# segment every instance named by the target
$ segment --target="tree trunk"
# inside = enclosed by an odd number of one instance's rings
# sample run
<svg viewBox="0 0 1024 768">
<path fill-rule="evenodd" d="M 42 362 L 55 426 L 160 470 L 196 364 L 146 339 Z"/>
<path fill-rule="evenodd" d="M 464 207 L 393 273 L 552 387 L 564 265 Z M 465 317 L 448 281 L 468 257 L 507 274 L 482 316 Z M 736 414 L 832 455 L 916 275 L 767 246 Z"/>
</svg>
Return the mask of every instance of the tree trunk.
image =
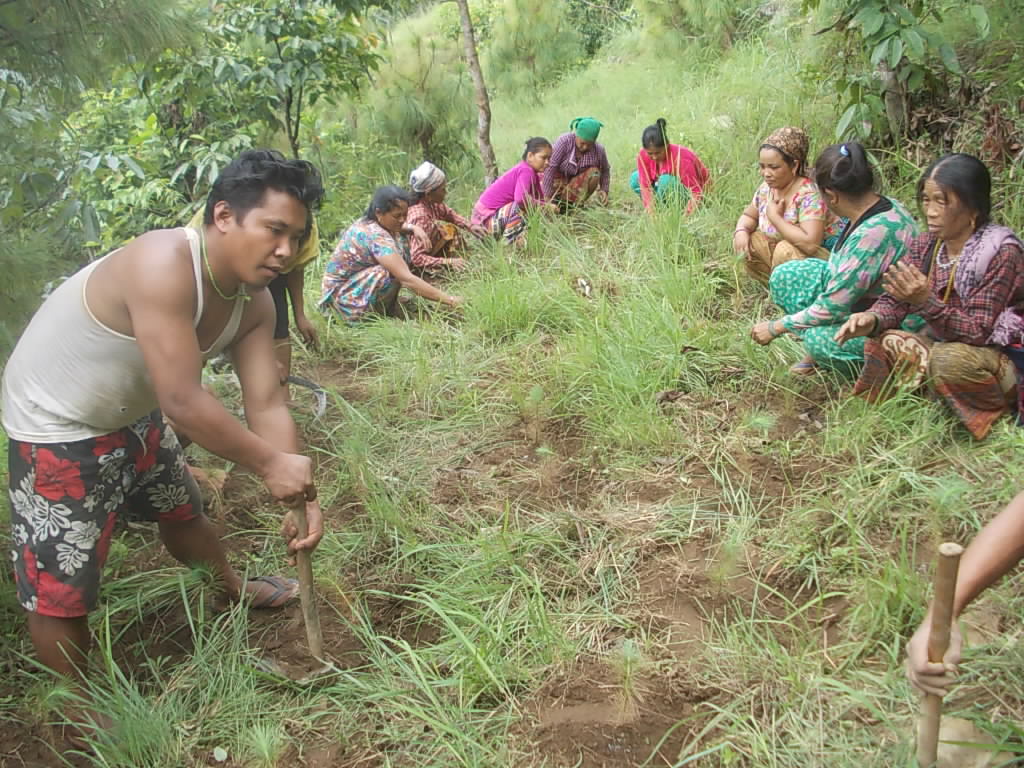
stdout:
<svg viewBox="0 0 1024 768">
<path fill-rule="evenodd" d="M 485 172 L 486 184 L 490 184 L 498 177 L 498 168 L 493 148 L 490 139 L 490 131 L 491 113 L 488 95 L 477 54 L 475 37 L 467 0 L 456 0 L 459 8 L 466 62 L 474 83 L 478 110 L 478 145 Z"/>
<path fill-rule="evenodd" d="M 906 91 L 900 83 L 895 72 L 883 61 L 877 65 L 876 70 L 881 81 L 883 90 L 883 98 L 889 130 L 894 144 L 898 144 L 899 140 L 903 137 L 906 129 L 908 109 Z"/>
<path fill-rule="evenodd" d="M 285 98 L 285 129 L 293 157 L 298 159 L 300 147 L 299 140 L 299 134 L 301 126 L 301 116 L 303 93 L 301 85 L 296 95 L 291 85 L 286 89 Z"/>
</svg>

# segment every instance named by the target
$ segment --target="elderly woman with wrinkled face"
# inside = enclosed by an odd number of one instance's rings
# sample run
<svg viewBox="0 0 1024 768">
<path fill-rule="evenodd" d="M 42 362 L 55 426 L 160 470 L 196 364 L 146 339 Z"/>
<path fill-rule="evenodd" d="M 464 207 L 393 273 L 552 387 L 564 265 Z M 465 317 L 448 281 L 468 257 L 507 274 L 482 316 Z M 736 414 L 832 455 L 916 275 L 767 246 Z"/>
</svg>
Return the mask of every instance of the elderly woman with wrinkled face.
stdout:
<svg viewBox="0 0 1024 768">
<path fill-rule="evenodd" d="M 1024 336 L 1024 246 L 1011 229 L 991 221 L 991 177 L 984 163 L 971 155 L 956 153 L 943 156 L 925 170 L 918 184 L 918 195 L 928 232 L 913 240 L 906 257 L 887 271 L 883 284 L 885 293 L 868 312 L 852 314 L 837 334 L 837 342 L 864 336 L 865 365 L 853 392 L 875 403 L 899 389 L 925 388 L 948 404 L 975 439 L 984 439 L 999 418 L 1012 410 L 1019 396 L 1014 358 L 1020 358 Z"/>
</svg>

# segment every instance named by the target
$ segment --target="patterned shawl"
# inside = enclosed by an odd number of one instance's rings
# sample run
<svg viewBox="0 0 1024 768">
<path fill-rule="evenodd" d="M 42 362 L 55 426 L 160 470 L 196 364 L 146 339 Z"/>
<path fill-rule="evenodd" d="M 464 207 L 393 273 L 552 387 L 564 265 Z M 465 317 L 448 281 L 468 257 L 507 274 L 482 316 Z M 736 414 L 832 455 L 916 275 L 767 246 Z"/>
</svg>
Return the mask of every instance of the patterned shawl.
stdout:
<svg viewBox="0 0 1024 768">
<path fill-rule="evenodd" d="M 975 231 L 965 243 L 959 264 L 954 277 L 954 284 L 958 294 L 965 299 L 973 294 L 997 252 L 1005 245 L 1012 244 L 1024 250 L 1024 245 L 1008 227 L 989 223 Z M 1012 307 L 1008 307 L 998 316 L 988 343 L 993 345 L 1004 346 L 1024 341 L 1024 318 L 1017 314 Z"/>
</svg>

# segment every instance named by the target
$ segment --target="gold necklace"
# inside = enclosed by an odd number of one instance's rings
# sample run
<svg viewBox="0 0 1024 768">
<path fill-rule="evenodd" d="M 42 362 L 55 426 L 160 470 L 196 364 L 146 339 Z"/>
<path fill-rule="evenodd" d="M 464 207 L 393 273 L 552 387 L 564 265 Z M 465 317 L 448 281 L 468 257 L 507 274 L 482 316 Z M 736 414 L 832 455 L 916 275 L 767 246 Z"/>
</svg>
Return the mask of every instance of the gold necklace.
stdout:
<svg viewBox="0 0 1024 768">
<path fill-rule="evenodd" d="M 929 268 L 929 279 L 934 274 L 937 282 L 937 268 L 946 268 L 951 267 L 943 299 L 943 303 L 948 303 L 952 291 L 962 252 L 954 257 L 949 255 L 947 245 L 940 238 L 935 249 L 933 261 Z M 944 251 L 948 259 L 946 263 L 942 263 L 941 256 Z"/>
<path fill-rule="evenodd" d="M 210 264 L 208 258 L 205 240 L 205 229 L 200 229 L 201 243 L 201 256 L 204 263 L 212 286 L 217 294 L 223 299 L 227 301 L 235 301 L 240 298 L 244 301 L 251 300 L 251 295 L 247 294 L 243 284 L 239 289 L 234 296 L 227 296 L 220 288 L 215 278 Z"/>
</svg>

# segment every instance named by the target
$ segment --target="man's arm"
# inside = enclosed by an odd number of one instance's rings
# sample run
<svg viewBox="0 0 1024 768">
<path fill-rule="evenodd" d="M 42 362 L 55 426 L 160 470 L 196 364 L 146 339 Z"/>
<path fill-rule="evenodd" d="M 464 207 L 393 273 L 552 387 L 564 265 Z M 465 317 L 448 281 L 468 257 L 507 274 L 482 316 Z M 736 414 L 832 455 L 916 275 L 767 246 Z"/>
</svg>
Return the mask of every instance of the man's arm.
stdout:
<svg viewBox="0 0 1024 768">
<path fill-rule="evenodd" d="M 192 320 L 195 303 L 195 278 L 189 261 L 169 238 L 166 247 L 158 244 L 142 257 L 126 261 L 123 274 L 125 305 L 159 404 L 164 413 L 198 444 L 213 453 L 254 471 L 263 478 L 271 492 L 280 499 L 316 498 L 309 458 L 284 454 L 258 435 L 248 430 L 224 408 L 222 404 L 201 386 L 202 357 Z M 271 297 L 265 291 L 252 299 L 261 311 L 273 315 Z"/>
<path fill-rule="evenodd" d="M 275 450 L 290 453 L 298 453 L 298 436 L 296 427 L 287 409 L 284 390 L 280 385 L 277 373 L 274 353 L 273 330 L 274 317 L 271 307 L 255 306 L 255 322 L 236 339 L 230 350 L 233 365 L 241 386 L 245 416 L 250 430 L 271 445 Z"/>
<path fill-rule="evenodd" d="M 232 362 L 241 386 L 245 416 L 250 430 L 285 455 L 297 455 L 299 450 L 298 431 L 285 402 L 285 388 L 281 387 L 277 372 L 273 335 L 274 315 L 269 300 L 266 307 L 254 307 L 258 312 L 252 325 L 240 335 L 231 347 Z M 299 549 L 313 549 L 321 539 L 323 532 L 322 513 L 316 500 L 308 500 L 305 506 L 308 531 L 299 532 L 290 514 L 286 517 L 281 530 L 289 542 L 289 551 L 293 553 Z M 266 292 L 262 292 L 261 298 L 270 299 Z M 307 457 L 295 456 L 308 461 Z"/>
<path fill-rule="evenodd" d="M 977 596 L 1016 566 L 1024 556 L 1024 493 L 1020 493 L 971 541 L 960 561 L 953 607 L 953 618 L 958 617 Z M 954 623 L 949 649 L 942 663 L 929 662 L 927 649 L 932 613 L 930 607 L 927 615 L 907 646 L 908 659 L 907 669 L 911 682 L 923 692 L 944 695 L 953 680 L 952 674 L 960 660 L 961 639 Z"/>
<path fill-rule="evenodd" d="M 983 591 L 1001 578 L 1019 563 L 1024 556 L 1024 493 L 1019 493 L 992 521 L 988 523 L 969 545 L 961 559 L 952 615 L 957 616 Z"/>
</svg>

